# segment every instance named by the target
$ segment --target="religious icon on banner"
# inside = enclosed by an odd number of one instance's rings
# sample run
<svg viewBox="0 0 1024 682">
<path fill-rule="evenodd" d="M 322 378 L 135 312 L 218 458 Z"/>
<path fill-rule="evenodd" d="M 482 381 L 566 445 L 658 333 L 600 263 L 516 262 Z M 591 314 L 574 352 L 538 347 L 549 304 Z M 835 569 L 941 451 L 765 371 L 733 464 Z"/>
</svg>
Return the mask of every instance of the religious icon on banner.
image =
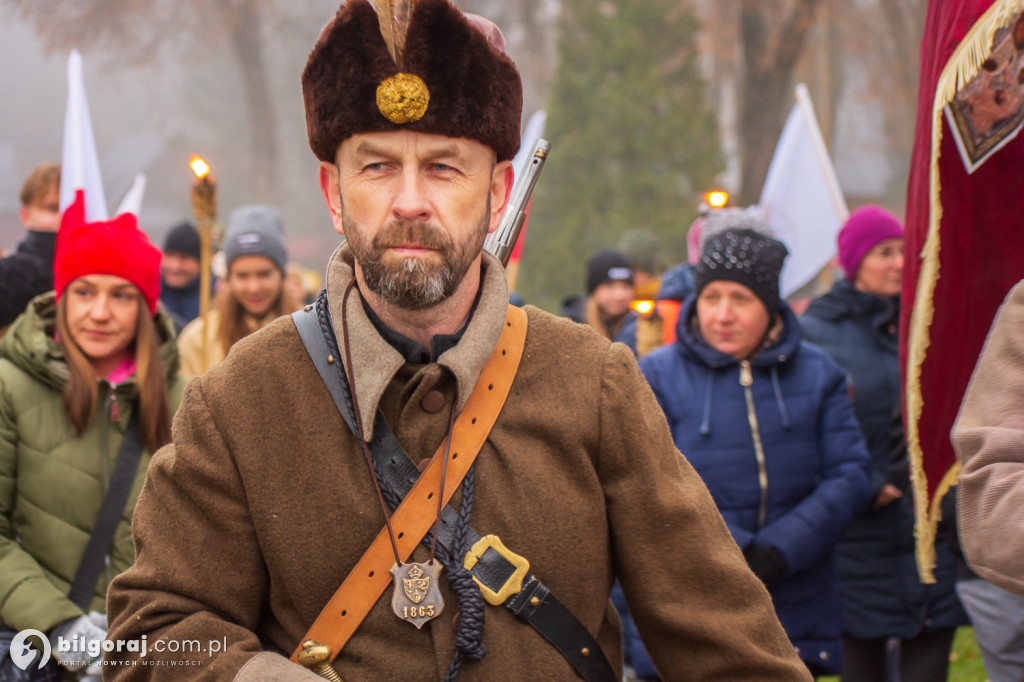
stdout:
<svg viewBox="0 0 1024 682">
<path fill-rule="evenodd" d="M 959 89 L 953 99 L 945 109 L 945 114 L 967 171 L 971 173 L 1019 133 L 1024 124 L 1024 12 L 1015 18 L 1010 26 L 998 30 L 994 34 L 991 55 L 980 64 L 977 75 Z"/>
</svg>

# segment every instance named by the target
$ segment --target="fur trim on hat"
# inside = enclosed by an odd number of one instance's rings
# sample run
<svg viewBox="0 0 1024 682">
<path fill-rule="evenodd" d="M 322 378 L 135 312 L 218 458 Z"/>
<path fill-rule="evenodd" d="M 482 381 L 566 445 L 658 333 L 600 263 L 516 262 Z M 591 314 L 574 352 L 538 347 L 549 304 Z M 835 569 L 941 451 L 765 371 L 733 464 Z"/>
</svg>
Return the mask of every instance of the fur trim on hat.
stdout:
<svg viewBox="0 0 1024 682">
<path fill-rule="evenodd" d="M 395 65 L 382 37 L 376 12 L 366 0 L 347 0 L 322 32 L 301 76 L 310 148 L 320 160 L 334 163 L 338 146 L 347 138 L 358 133 L 404 130 L 478 140 L 495 151 L 499 161 L 513 158 L 519 147 L 523 87 L 515 64 L 489 42 L 486 36 L 447 0 L 418 0 L 410 20 L 402 66 Z M 378 111 L 376 93 L 379 83 L 399 72 L 414 74 L 424 81 L 431 95 L 426 112 L 418 121 L 402 124 L 392 123 Z"/>
</svg>

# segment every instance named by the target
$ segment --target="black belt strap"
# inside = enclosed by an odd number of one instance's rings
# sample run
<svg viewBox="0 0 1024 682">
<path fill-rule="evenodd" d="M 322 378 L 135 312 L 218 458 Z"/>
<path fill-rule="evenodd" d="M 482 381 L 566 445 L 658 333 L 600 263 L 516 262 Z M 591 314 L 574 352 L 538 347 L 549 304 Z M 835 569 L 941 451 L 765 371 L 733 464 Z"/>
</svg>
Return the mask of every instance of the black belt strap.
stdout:
<svg viewBox="0 0 1024 682">
<path fill-rule="evenodd" d="M 564 656 L 582 678 L 591 682 L 617 682 L 618 678 L 597 641 L 562 602 L 532 573 L 521 574 L 522 588 L 501 602 L 518 617 L 531 626 Z M 354 437 L 359 438 L 347 381 L 336 348 L 332 349 L 324 335 L 325 330 L 333 336 L 333 325 L 323 330 L 317 310 L 320 306 L 323 319 L 330 320 L 325 297 L 322 293 L 316 304 L 295 312 L 292 317 L 309 355 Z M 378 411 L 375 421 L 370 449 L 377 471 L 397 495 L 404 498 L 421 473 L 413 463 Z M 495 547 L 488 547 L 478 558 L 470 573 L 493 593 L 498 593 L 515 574 L 518 567 Z M 451 547 L 459 514 L 448 504 L 442 511 L 437 540 L 446 550 Z M 481 536 L 470 527 L 465 534 L 471 547 L 481 540 Z"/>
<path fill-rule="evenodd" d="M 136 474 L 142 450 L 139 420 L 139 411 L 137 403 L 133 408 L 128 426 L 125 431 L 113 472 L 89 541 L 85 549 L 69 593 L 69 599 L 83 610 L 87 611 L 114 538 L 115 532 L 125 508 Z"/>
</svg>

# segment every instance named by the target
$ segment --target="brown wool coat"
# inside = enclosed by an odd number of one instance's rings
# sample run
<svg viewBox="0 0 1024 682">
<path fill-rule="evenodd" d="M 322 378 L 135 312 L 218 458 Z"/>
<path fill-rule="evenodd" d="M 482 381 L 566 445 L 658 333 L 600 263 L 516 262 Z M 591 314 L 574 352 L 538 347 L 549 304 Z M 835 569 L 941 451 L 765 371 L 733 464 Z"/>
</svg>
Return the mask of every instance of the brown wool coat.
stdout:
<svg viewBox="0 0 1024 682">
<path fill-rule="evenodd" d="M 960 540 L 970 565 L 981 577 L 1017 594 L 1024 595 L 1024 282 L 1020 282 L 1008 295 L 996 317 L 972 377 L 952 433 L 954 446 L 962 466 L 957 501 Z"/>
<path fill-rule="evenodd" d="M 594 634 L 616 669 L 621 668 L 621 627 L 608 596 L 617 572 L 640 630 L 666 680 L 810 680 L 774 615 L 767 592 L 747 568 L 702 482 L 673 446 L 667 424 L 628 347 L 610 343 L 585 327 L 528 307 L 529 326 L 522 363 L 501 416 L 477 459 L 472 526 L 481 533 L 497 533 L 509 548 L 529 558 L 531 568 Z M 194 656 L 188 679 L 318 680 L 286 658 L 384 523 L 380 506 L 361 453 L 309 359 L 291 320 L 285 317 L 238 343 L 224 362 L 190 383 L 174 425 L 174 444 L 156 454 L 133 521 L 138 561 L 109 588 L 110 639 L 184 640 L 227 641 L 223 654 Z M 374 330 L 356 299 L 347 308 L 357 394 L 367 423 L 377 405 L 414 461 L 432 454 L 446 433 L 448 412 L 426 413 L 420 403 L 427 390 L 441 390 L 449 405 L 464 400 L 495 343 L 505 315 L 507 291 L 499 264 L 485 255 L 482 298 L 461 342 L 432 365 L 410 367 Z M 389 591 L 380 599 L 335 663 L 344 680 L 441 680 L 453 654 L 456 597 L 444 583 L 445 612 L 418 631 L 392 614 Z M 480 662 L 463 662 L 461 680 L 576 679 L 573 669 L 539 634 L 504 608 L 487 606 L 484 642 L 490 651 Z M 341 328 L 341 294 L 352 273 L 344 246 L 328 266 L 328 287 L 336 327 Z M 178 679 L 180 667 L 106 667 L 107 679 Z M 150 653 L 150 659 L 183 659 L 189 656 Z M 413 560 L 426 561 L 427 551 L 419 547 Z"/>
</svg>

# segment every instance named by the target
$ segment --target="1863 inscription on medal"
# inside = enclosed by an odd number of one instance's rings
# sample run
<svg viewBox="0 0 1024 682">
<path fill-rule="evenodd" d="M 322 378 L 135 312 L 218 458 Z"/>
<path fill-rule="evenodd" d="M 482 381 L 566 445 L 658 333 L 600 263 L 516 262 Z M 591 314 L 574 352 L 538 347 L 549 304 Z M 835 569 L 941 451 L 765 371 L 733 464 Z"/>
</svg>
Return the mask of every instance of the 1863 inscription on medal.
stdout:
<svg viewBox="0 0 1024 682">
<path fill-rule="evenodd" d="M 411 623 L 419 629 L 427 621 L 441 614 L 444 604 L 438 581 L 443 566 L 436 560 L 432 563 L 406 563 L 401 565 L 395 564 L 391 569 L 393 577 L 394 589 L 391 603 L 393 610 L 398 617 Z"/>
</svg>

